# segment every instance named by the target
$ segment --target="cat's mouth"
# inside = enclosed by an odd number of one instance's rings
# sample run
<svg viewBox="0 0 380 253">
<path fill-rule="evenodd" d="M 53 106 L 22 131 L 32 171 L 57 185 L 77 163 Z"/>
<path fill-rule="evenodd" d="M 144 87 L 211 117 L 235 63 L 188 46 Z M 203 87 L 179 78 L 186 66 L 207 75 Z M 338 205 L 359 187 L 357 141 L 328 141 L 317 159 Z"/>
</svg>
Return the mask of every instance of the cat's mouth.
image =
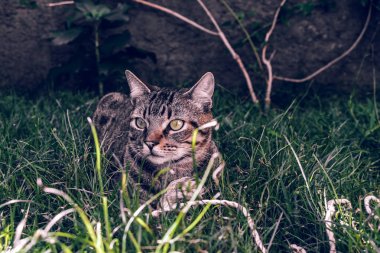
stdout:
<svg viewBox="0 0 380 253">
<path fill-rule="evenodd" d="M 167 149 L 163 150 L 162 150 L 157 147 L 156 148 L 148 149 L 149 148 L 144 148 L 143 152 L 144 156 L 144 160 L 145 159 L 153 164 L 158 165 L 166 164 L 167 163 L 177 159 L 180 154 L 176 148 L 176 152 L 174 152 L 174 150 L 170 152 Z"/>
<path fill-rule="evenodd" d="M 165 164 L 171 161 L 177 157 L 173 156 L 175 154 L 161 153 L 154 150 L 151 150 L 145 157 L 145 159 L 152 163 L 152 164 L 159 165 Z"/>
<path fill-rule="evenodd" d="M 163 157 L 165 156 L 158 154 L 160 153 L 153 149 L 151 150 L 150 151 L 147 156 L 159 157 Z"/>
<path fill-rule="evenodd" d="M 165 156 L 153 150 L 151 151 L 147 154 L 146 153 L 145 159 L 146 159 L 152 162 L 152 163 L 159 164 L 163 161 L 162 160 L 166 158 L 168 156 Z"/>
<path fill-rule="evenodd" d="M 147 157 L 164 157 L 164 156 L 157 154 L 153 152 L 150 153 L 150 155 L 149 153 Z"/>
<path fill-rule="evenodd" d="M 150 155 L 147 155 L 145 159 L 152 163 L 152 164 L 159 165 L 167 163 L 168 161 L 167 157 L 159 155 L 152 154 L 148 154 Z"/>
</svg>

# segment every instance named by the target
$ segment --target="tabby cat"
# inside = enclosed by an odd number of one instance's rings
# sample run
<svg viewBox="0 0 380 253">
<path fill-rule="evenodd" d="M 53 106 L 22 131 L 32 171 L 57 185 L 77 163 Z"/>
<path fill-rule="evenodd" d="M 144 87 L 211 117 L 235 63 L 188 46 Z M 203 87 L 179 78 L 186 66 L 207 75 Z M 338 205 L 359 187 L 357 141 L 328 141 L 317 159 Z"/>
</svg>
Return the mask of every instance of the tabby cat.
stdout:
<svg viewBox="0 0 380 253">
<path fill-rule="evenodd" d="M 214 78 L 212 73 L 207 73 L 190 89 L 172 89 L 146 85 L 131 72 L 127 70 L 125 73 L 131 90 L 129 96 L 121 93 L 111 93 L 104 96 L 98 104 L 93 117 L 99 136 L 103 152 L 120 160 L 124 167 L 130 167 L 129 172 L 135 184 L 140 185 L 143 192 L 154 193 L 167 187 L 171 183 L 176 182 L 192 181 L 192 177 L 195 172 L 193 168 L 192 147 L 192 136 L 193 130 L 213 119 L 212 112 L 212 98 L 214 90 Z M 212 139 L 212 128 L 199 131 L 196 143 L 196 160 L 198 172 L 202 173 L 212 154 L 219 151 Z M 162 169 L 171 168 L 167 173 L 159 173 Z"/>
</svg>

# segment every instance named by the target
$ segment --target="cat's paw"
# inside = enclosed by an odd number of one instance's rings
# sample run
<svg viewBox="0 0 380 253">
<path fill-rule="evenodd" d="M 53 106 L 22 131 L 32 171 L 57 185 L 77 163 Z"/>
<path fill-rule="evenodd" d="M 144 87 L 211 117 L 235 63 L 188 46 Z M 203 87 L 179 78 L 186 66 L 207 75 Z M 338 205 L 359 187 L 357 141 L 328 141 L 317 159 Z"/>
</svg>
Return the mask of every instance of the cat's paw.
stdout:
<svg viewBox="0 0 380 253">
<path fill-rule="evenodd" d="M 159 205 L 161 209 L 167 211 L 167 210 L 171 210 L 177 207 L 177 204 L 184 203 L 185 201 L 190 199 L 194 193 L 197 187 L 197 185 L 194 179 L 195 178 L 187 177 L 183 177 L 181 178 L 173 181 L 168 185 L 166 189 L 167 189 L 166 193 L 161 197 Z M 202 190 L 199 195 L 201 196 L 203 194 L 204 190 Z"/>
</svg>

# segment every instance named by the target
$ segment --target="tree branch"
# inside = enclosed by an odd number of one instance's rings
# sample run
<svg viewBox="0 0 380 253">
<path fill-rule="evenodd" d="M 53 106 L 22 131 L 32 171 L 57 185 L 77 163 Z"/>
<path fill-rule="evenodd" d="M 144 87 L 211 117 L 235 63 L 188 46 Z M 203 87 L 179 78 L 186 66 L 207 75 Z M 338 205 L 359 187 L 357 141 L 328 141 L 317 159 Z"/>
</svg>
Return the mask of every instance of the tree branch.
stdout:
<svg viewBox="0 0 380 253">
<path fill-rule="evenodd" d="M 218 32 L 219 36 L 223 42 L 226 47 L 229 51 L 233 58 L 238 64 L 246 80 L 247 85 L 253 102 L 256 104 L 260 103 L 259 102 L 253 89 L 252 82 L 246 69 L 239 55 L 234 50 L 223 32 L 212 14 L 203 2 L 202 0 L 197 0 L 200 5 L 204 10 L 214 25 Z"/>
<path fill-rule="evenodd" d="M 372 0 L 369 7 L 368 15 L 365 23 L 359 35 L 355 41 L 351 46 L 351 47 L 344 52 L 339 56 L 328 63 L 311 74 L 303 78 L 298 79 L 296 78 L 291 78 L 279 76 L 274 76 L 273 78 L 277 80 L 287 81 L 288 82 L 301 83 L 313 79 L 313 78 L 329 68 L 341 60 L 353 51 L 357 46 L 362 39 L 368 27 L 370 19 L 371 19 L 372 7 Z"/>
<path fill-rule="evenodd" d="M 249 44 L 255 56 L 257 62 L 261 71 L 263 70 L 263 68 L 260 57 L 258 53 L 257 47 L 254 44 L 251 38 L 251 36 L 245 27 L 243 23 L 231 7 L 226 0 L 220 0 L 222 3 L 227 9 L 235 19 L 238 24 L 239 24 L 240 28 L 243 32 L 244 33 Z"/>
<path fill-rule="evenodd" d="M 143 0 L 133 0 L 133 1 L 150 7 L 161 11 L 171 15 L 183 21 L 200 30 L 207 33 L 215 36 L 219 36 L 219 34 L 218 33 L 207 28 L 188 18 L 172 10 L 156 4 Z"/>
<path fill-rule="evenodd" d="M 197 28 L 202 31 L 212 35 L 216 35 L 220 37 L 226 47 L 229 51 L 235 61 L 236 61 L 244 76 L 253 102 L 257 105 L 259 102 L 253 89 L 252 82 L 246 69 L 239 55 L 235 51 L 232 47 L 225 35 L 219 26 L 213 15 L 211 13 L 202 0 L 197 0 L 200 5 L 206 13 L 212 22 L 214 26 L 217 30 L 217 32 L 212 31 L 200 25 L 194 21 L 189 19 L 178 13 L 170 9 L 161 6 L 156 4 L 154 4 L 144 0 L 133 0 L 133 1 L 153 8 L 169 14 L 191 25 L 192 26 Z"/>
<path fill-rule="evenodd" d="M 271 102 L 271 97 L 270 99 L 272 89 L 273 79 L 273 71 L 271 63 L 272 57 L 273 59 L 273 53 L 268 60 L 266 54 L 268 46 L 269 40 L 276 26 L 279 14 L 282 8 L 286 2 L 286 0 L 282 0 L 274 15 L 271 26 L 269 30 L 266 34 L 264 44 L 265 42 L 265 45 L 262 50 L 262 61 L 266 67 L 268 76 L 266 81 L 267 85 L 266 91 L 265 102 L 265 109 L 268 110 Z"/>
</svg>

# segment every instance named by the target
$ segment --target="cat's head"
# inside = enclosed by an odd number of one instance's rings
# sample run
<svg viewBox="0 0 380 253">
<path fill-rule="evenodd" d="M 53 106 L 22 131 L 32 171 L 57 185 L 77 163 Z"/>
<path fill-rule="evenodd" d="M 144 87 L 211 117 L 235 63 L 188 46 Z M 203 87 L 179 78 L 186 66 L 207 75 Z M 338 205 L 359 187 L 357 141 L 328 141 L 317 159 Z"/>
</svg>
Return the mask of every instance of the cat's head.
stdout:
<svg viewBox="0 0 380 253">
<path fill-rule="evenodd" d="M 195 129 L 213 119 L 211 111 L 212 105 L 212 98 L 214 90 L 214 78 L 211 72 L 207 72 L 191 89 L 174 89 L 153 87 L 145 84 L 132 73 L 127 70 L 126 75 L 130 88 L 130 95 L 133 106 L 130 119 L 130 140 L 129 151 L 131 156 L 135 158 L 145 159 L 153 165 L 164 165 L 178 162 L 192 158 L 192 134 Z M 201 152 L 209 148 L 211 140 L 211 129 L 207 129 L 198 132 L 196 147 L 196 151 Z"/>
</svg>

